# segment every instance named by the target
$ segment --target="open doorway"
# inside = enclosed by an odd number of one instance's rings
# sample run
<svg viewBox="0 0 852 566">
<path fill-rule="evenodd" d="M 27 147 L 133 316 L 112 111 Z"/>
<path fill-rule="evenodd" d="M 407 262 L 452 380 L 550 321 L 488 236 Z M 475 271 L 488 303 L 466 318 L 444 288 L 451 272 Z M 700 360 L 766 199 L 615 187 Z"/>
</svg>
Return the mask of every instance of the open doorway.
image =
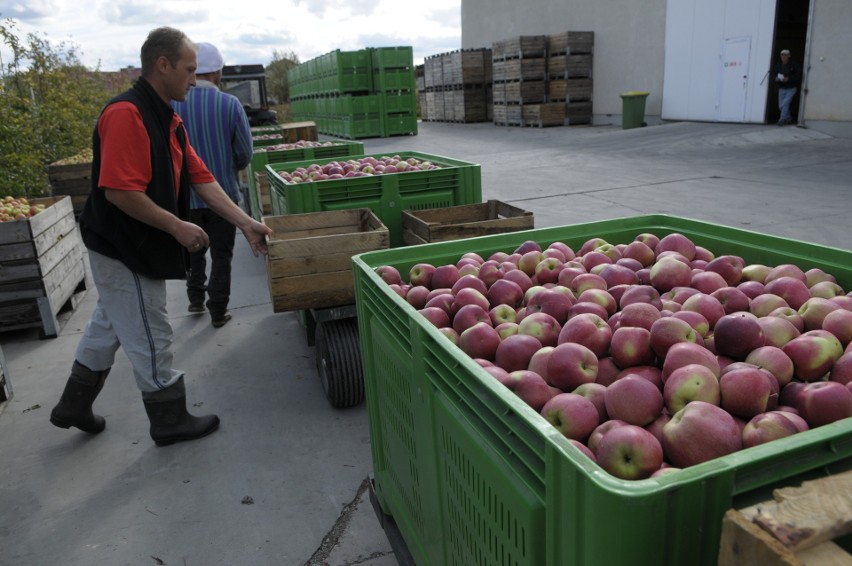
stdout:
<svg viewBox="0 0 852 566">
<path fill-rule="evenodd" d="M 811 0 L 777 0 L 776 15 L 772 56 L 769 67 L 769 72 L 779 61 L 779 54 L 782 49 L 789 49 L 791 53 L 791 58 L 799 63 L 803 69 L 805 65 L 809 11 Z M 766 80 L 770 81 L 770 87 L 767 91 L 766 122 L 773 124 L 777 122 L 780 116 L 780 111 L 778 107 L 778 93 L 770 71 Z M 798 113 L 800 105 L 801 88 L 792 101 L 790 108 L 794 123 L 798 121 Z"/>
</svg>

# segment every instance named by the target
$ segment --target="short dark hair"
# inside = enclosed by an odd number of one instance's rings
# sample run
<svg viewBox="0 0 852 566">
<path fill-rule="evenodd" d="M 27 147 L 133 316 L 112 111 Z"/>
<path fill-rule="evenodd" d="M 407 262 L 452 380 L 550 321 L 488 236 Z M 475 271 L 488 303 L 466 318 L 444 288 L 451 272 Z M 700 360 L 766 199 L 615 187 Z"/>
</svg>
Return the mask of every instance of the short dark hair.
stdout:
<svg viewBox="0 0 852 566">
<path fill-rule="evenodd" d="M 166 57 L 173 67 L 176 66 L 181 54 L 181 50 L 185 42 L 192 44 L 186 34 L 179 30 L 169 27 L 161 27 L 151 31 L 148 35 L 141 49 L 141 74 L 146 77 L 153 71 L 157 60 L 162 56 Z"/>
</svg>

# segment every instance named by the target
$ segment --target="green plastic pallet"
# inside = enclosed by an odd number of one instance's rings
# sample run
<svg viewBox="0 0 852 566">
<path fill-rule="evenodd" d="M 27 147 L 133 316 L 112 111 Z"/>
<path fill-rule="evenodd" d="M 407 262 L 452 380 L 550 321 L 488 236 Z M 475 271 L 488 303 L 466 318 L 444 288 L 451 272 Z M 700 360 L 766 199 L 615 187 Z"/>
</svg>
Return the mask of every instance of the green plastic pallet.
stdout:
<svg viewBox="0 0 852 566">
<path fill-rule="evenodd" d="M 852 289 L 852 252 L 678 217 L 655 215 L 610 220 L 372 252 L 354 257 L 356 300 L 376 490 L 381 509 L 395 520 L 417 565 L 506 564 L 525 566 L 716 565 L 724 511 L 770 499 L 771 489 L 852 468 L 852 418 L 841 421 L 653 479 L 628 482 L 609 475 L 571 445 L 555 428 L 466 356 L 380 279 L 373 269 L 381 265 L 393 265 L 405 274 L 415 263 L 452 264 L 465 252 L 475 252 L 485 257 L 496 251 L 511 251 L 529 238 L 545 246 L 559 239 L 577 250 L 587 238 L 601 237 L 612 243 L 628 242 L 641 232 L 667 233 L 681 232 L 717 254 L 738 254 L 751 263 L 794 263 L 805 269 L 819 267 L 836 276 L 842 286 Z"/>
<path fill-rule="evenodd" d="M 370 208 L 389 230 L 391 246 L 402 246 L 402 211 L 481 203 L 481 170 L 479 165 L 446 157 L 414 152 L 372 154 L 375 158 L 398 154 L 403 160 L 412 157 L 421 160 L 427 160 L 439 165 L 439 169 L 347 178 L 299 184 L 286 183 L 277 173 L 281 171 L 291 172 L 299 167 L 306 167 L 313 163 L 324 164 L 334 160 L 329 159 L 267 165 L 273 213 L 277 215 L 357 208 Z"/>
</svg>

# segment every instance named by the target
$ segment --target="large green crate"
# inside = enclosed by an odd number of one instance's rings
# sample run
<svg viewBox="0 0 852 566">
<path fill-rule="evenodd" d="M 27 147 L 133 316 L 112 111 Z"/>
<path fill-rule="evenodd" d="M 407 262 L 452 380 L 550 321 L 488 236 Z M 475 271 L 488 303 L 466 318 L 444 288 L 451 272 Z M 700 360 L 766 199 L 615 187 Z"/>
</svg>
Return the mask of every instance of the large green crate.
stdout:
<svg viewBox="0 0 852 566">
<path fill-rule="evenodd" d="M 418 131 L 417 126 L 417 119 L 415 113 L 406 113 L 402 114 L 385 114 L 383 117 L 383 137 L 406 135 L 416 135 Z"/>
<path fill-rule="evenodd" d="M 383 105 L 382 111 L 386 113 L 408 113 L 415 114 L 417 109 L 416 100 L 416 94 L 412 92 L 389 92 L 381 94 L 381 101 Z"/>
<path fill-rule="evenodd" d="M 372 76 L 372 87 L 374 91 L 378 93 L 396 91 L 415 92 L 415 78 L 413 69 L 384 69 L 382 70 L 374 70 Z"/>
<path fill-rule="evenodd" d="M 337 158 L 355 155 L 361 155 L 365 152 L 363 142 L 351 141 L 334 141 L 333 145 L 313 147 L 296 148 L 284 150 L 262 151 L 254 151 L 248 170 L 248 190 L 251 214 L 258 222 L 262 215 L 262 209 L 260 201 L 259 187 L 256 186 L 254 173 L 259 172 L 267 173 L 265 168 L 268 163 L 283 163 L 318 159 Z"/>
<path fill-rule="evenodd" d="M 288 184 L 278 175 L 279 171 L 291 172 L 299 167 L 306 167 L 312 163 L 325 164 L 334 160 L 330 159 L 267 165 L 273 213 L 277 215 L 357 208 L 370 208 L 390 231 L 391 246 L 403 245 L 402 211 L 481 203 L 481 170 L 479 165 L 446 157 L 414 152 L 372 154 L 376 159 L 386 155 L 399 155 L 403 160 L 412 157 L 421 160 L 427 160 L 439 165 L 439 169 L 347 178 L 300 184 Z"/>
<path fill-rule="evenodd" d="M 590 237 L 601 237 L 612 243 L 629 242 L 640 232 L 668 233 L 680 232 L 718 254 L 736 254 L 751 262 L 768 264 L 795 263 L 804 269 L 819 267 L 833 274 L 844 288 L 852 288 L 852 252 L 676 217 L 653 215 L 602 221 L 365 253 L 353 258 L 359 330 L 377 498 L 383 511 L 393 517 L 417 565 L 505 564 L 535 566 L 591 565 L 603 566 L 716 565 L 724 511 L 732 507 L 744 507 L 770 498 L 771 489 L 852 468 L 852 418 L 742 451 L 654 479 L 626 481 L 612 477 L 573 447 L 556 429 L 458 349 L 383 282 L 373 270 L 380 265 L 393 265 L 405 274 L 415 263 L 452 264 L 465 252 L 476 252 L 485 257 L 498 250 L 510 251 L 529 238 L 543 245 L 559 240 L 577 249 Z"/>
<path fill-rule="evenodd" d="M 375 69 L 400 68 L 413 68 L 413 48 L 410 46 L 402 46 L 400 47 L 387 47 L 371 48 L 372 66 Z"/>
</svg>

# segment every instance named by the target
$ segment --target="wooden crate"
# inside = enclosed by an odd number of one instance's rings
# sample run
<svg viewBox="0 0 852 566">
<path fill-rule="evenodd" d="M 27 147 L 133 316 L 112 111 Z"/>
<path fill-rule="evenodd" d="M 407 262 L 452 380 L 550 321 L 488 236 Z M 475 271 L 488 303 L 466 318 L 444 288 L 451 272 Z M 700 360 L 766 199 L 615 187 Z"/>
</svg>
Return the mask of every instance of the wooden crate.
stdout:
<svg viewBox="0 0 852 566">
<path fill-rule="evenodd" d="M 718 565 L 725 566 L 752 564 L 761 566 L 832 565 L 852 565 L 852 555 L 831 540 L 852 534 L 852 470 L 839 474 L 805 482 L 801 486 L 778 489 L 773 492 L 773 499 L 741 510 L 730 509 L 724 516 L 720 543 Z"/>
<path fill-rule="evenodd" d="M 546 52 L 547 40 L 547 36 L 543 35 L 538 35 L 534 36 L 519 36 L 507 39 L 497 41 L 492 43 L 492 58 L 494 61 L 513 58 L 536 57 L 544 57 Z"/>
<path fill-rule="evenodd" d="M 273 235 L 267 237 L 268 251 L 266 260 L 269 288 L 274 312 L 332 307 L 354 303 L 355 296 L 351 257 L 360 253 L 390 248 L 389 231 L 372 211 L 363 208 L 345 210 L 263 217 L 263 222 L 273 230 Z"/>
<path fill-rule="evenodd" d="M 547 89 L 545 81 L 515 81 L 511 82 L 502 82 L 493 84 L 493 103 L 514 104 L 540 103 L 545 101 Z"/>
<path fill-rule="evenodd" d="M 549 78 L 592 78 L 593 62 L 591 54 L 582 54 L 580 55 L 560 55 L 547 58 L 547 74 Z"/>
<path fill-rule="evenodd" d="M 271 130 L 267 129 L 259 129 L 254 132 L 256 138 L 260 137 L 264 137 L 268 138 L 269 143 L 264 143 L 263 140 L 256 140 L 255 145 L 260 146 L 284 143 L 294 143 L 300 140 L 309 141 L 318 141 L 318 135 L 316 123 L 312 121 L 303 121 L 280 124 L 273 126 Z M 282 137 L 269 137 L 279 135 Z"/>
<path fill-rule="evenodd" d="M 565 122 L 565 115 L 566 105 L 560 102 L 524 105 L 522 109 L 523 126 L 545 127 L 556 126 L 562 126 Z"/>
<path fill-rule="evenodd" d="M 426 92 L 427 111 L 428 113 L 426 119 L 430 121 L 446 121 L 446 109 L 444 92 L 442 91 Z"/>
<path fill-rule="evenodd" d="M 271 215 L 272 211 L 270 191 L 270 187 L 266 170 L 254 173 L 255 181 L 255 186 L 258 194 L 262 215 Z"/>
<path fill-rule="evenodd" d="M 419 210 L 407 210 L 402 212 L 403 240 L 406 245 L 411 245 L 452 240 L 532 229 L 534 225 L 533 213 L 497 200 L 489 200 L 483 203 Z"/>
<path fill-rule="evenodd" d="M 439 88 L 443 86 L 443 54 L 427 57 L 424 61 L 424 83 L 427 90 L 435 88 Z"/>
<path fill-rule="evenodd" d="M 75 307 L 86 288 L 85 279 L 84 247 L 78 230 L 70 197 L 65 196 L 30 200 L 31 204 L 43 203 L 48 207 L 30 219 L 0 223 L 0 331 L 37 327 L 44 337 L 56 337 L 60 330 L 57 315 L 62 310 Z"/>
<path fill-rule="evenodd" d="M 481 85 L 492 81 L 492 57 L 491 50 L 482 48 L 457 51 L 444 54 L 442 59 L 443 65 L 443 86 L 476 85 Z"/>
<path fill-rule="evenodd" d="M 585 32 L 577 31 L 568 31 L 557 34 L 552 34 L 547 37 L 547 50 L 549 55 L 566 54 L 588 54 L 593 52 L 594 38 L 594 32 L 590 31 Z"/>
<path fill-rule="evenodd" d="M 77 217 L 81 214 L 91 189 L 91 162 L 69 164 L 59 164 L 55 163 L 48 166 L 48 174 L 52 197 L 70 196 L 74 212 Z"/>
<path fill-rule="evenodd" d="M 492 69 L 492 76 L 493 82 L 510 81 L 542 81 L 546 79 L 547 73 L 547 59 L 543 58 L 530 58 L 528 59 L 509 59 L 501 61 L 494 61 Z"/>
<path fill-rule="evenodd" d="M 573 79 L 552 79 L 548 81 L 548 101 L 555 101 L 559 100 L 568 102 L 585 101 L 591 101 L 593 81 L 591 78 L 575 78 Z"/>
<path fill-rule="evenodd" d="M 582 101 L 580 102 L 569 102 L 565 104 L 565 120 L 568 125 L 582 125 L 591 124 L 593 114 L 591 101 Z"/>
<path fill-rule="evenodd" d="M 492 120 L 495 125 L 521 125 L 522 121 L 522 105 L 504 104 L 500 104 L 495 102 L 492 106 Z"/>
<path fill-rule="evenodd" d="M 482 86 L 467 88 L 461 88 L 444 92 L 445 98 L 445 112 L 447 121 L 465 123 L 482 122 L 488 120 L 487 109 L 487 102 L 486 89 Z"/>
</svg>

